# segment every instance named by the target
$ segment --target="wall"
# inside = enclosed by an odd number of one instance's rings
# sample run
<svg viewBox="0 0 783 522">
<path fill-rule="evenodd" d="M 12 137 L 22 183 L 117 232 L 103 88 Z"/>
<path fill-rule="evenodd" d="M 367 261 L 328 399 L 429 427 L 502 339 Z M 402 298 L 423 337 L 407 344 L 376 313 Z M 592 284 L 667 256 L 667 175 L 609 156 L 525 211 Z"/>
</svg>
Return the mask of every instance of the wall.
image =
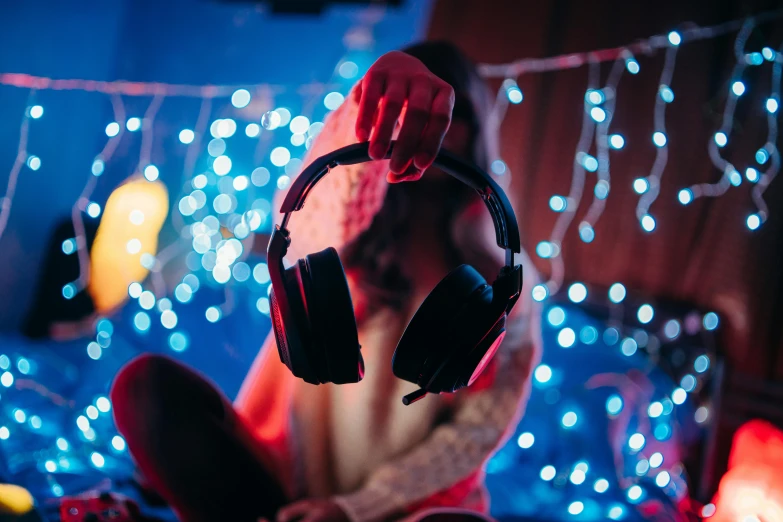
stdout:
<svg viewBox="0 0 783 522">
<path fill-rule="evenodd" d="M 271 16 L 250 3 L 227 5 L 207 0 L 132 0 L 61 2 L 54 0 L 33 0 L 5 4 L 0 19 L 0 72 L 24 73 L 55 78 L 117 79 L 196 84 L 272 83 L 294 85 L 312 81 L 327 81 L 344 53 L 343 34 L 356 23 L 356 7 L 329 8 L 321 17 Z M 37 94 L 34 101 L 45 108 L 44 118 L 32 122 L 28 150 L 43 160 L 38 172 L 23 168 L 8 225 L 0 244 L 0 332 L 17 328 L 29 303 L 45 245 L 56 222 L 70 216 L 70 209 L 88 178 L 93 159 L 105 143 L 104 127 L 113 119 L 108 97 L 97 93 L 44 91 Z M 390 9 L 375 27 L 372 56 L 393 49 L 422 36 L 430 9 L 430 0 L 408 0 L 400 9 Z M 28 93 L 22 89 L 0 86 L 0 187 L 3 192 L 16 154 L 20 121 L 26 107 Z M 113 187 L 132 173 L 138 160 L 138 145 L 124 143 L 100 180 L 93 199 L 103 204 Z M 165 100 L 165 122 L 172 130 L 188 125 L 199 109 L 196 100 Z M 124 99 L 129 116 L 142 116 L 150 98 Z M 156 149 L 157 158 L 165 157 L 168 151 Z M 176 183 L 164 174 L 164 182 Z"/>
</svg>

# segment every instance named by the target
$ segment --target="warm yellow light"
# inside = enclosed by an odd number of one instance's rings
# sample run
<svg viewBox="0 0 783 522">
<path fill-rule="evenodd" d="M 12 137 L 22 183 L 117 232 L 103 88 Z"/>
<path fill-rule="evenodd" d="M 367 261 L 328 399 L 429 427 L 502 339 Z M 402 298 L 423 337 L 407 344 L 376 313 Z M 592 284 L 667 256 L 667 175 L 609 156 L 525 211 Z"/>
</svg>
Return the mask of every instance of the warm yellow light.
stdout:
<svg viewBox="0 0 783 522">
<path fill-rule="evenodd" d="M 18 515 L 23 515 L 29 512 L 33 507 L 34 502 L 31 494 L 25 489 L 19 486 L 10 484 L 0 484 L 0 513 Z"/>
<path fill-rule="evenodd" d="M 128 297 L 128 286 L 133 282 L 142 281 L 150 271 L 142 265 L 142 257 L 146 254 L 154 256 L 157 254 L 158 236 L 169 210 L 168 194 L 164 185 L 158 181 L 151 182 L 139 176 L 128 181 L 116 189 L 110 196 L 106 204 L 91 252 L 91 266 L 88 290 L 95 304 L 96 312 L 102 314 L 110 312 L 122 304 Z"/>
</svg>

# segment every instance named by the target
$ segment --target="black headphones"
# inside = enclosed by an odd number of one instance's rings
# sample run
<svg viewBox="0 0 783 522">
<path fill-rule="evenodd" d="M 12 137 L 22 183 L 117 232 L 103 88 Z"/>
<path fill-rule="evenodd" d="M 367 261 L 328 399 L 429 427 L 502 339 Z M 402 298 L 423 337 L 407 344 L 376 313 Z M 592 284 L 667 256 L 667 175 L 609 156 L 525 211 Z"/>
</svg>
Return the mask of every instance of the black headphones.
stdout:
<svg viewBox="0 0 783 522">
<path fill-rule="evenodd" d="M 514 254 L 521 251 L 518 226 L 514 212 L 504 192 L 488 174 L 445 150 L 441 150 L 434 162 L 435 166 L 474 189 L 482 197 L 493 219 L 498 245 L 506 250 L 505 265 L 491 286 L 469 265 L 461 265 L 441 280 L 423 302 L 407 326 L 391 360 L 395 377 L 417 384 L 420 389 L 404 397 L 402 402 L 407 405 L 431 393 L 452 392 L 473 383 L 488 364 L 504 338 L 506 318 L 522 292 L 522 265 L 514 265 Z M 353 306 L 342 264 L 335 249 L 331 247 L 298 260 L 292 267 L 284 268 L 283 260 L 291 240 L 286 226 L 292 213 L 301 209 L 310 190 L 334 167 L 371 161 L 367 142 L 344 147 L 314 160 L 294 181 L 280 209 L 284 216 L 281 224 L 275 227 L 268 246 L 268 263 L 272 289 L 270 294 L 272 323 L 280 358 L 293 374 L 312 384 L 332 383 L 341 384 L 358 382 L 364 377 L 364 369 Z M 390 158 L 394 143 L 385 157 Z"/>
</svg>

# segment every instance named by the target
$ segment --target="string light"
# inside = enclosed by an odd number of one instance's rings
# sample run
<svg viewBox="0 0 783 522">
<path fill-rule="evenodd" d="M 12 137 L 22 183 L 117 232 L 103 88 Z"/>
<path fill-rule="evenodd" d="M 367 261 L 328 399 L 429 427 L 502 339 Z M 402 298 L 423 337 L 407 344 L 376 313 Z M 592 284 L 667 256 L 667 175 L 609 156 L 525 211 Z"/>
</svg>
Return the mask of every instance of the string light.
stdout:
<svg viewBox="0 0 783 522">
<path fill-rule="evenodd" d="M 584 509 L 584 504 L 580 501 L 576 501 L 569 504 L 568 509 L 569 514 L 574 515 L 579 515 Z"/>
<path fill-rule="evenodd" d="M 649 323 L 653 318 L 654 314 L 654 310 L 652 306 L 648 304 L 644 304 L 640 306 L 637 312 L 637 317 L 640 323 L 645 324 Z"/>
<path fill-rule="evenodd" d="M 556 469 L 552 465 L 547 465 L 541 469 L 540 474 L 540 478 L 545 481 L 550 481 L 554 479 L 556 475 Z"/>
<path fill-rule="evenodd" d="M 661 471 L 656 477 L 655 481 L 656 485 L 662 488 L 668 485 L 671 481 L 671 477 L 667 471 Z"/>
<path fill-rule="evenodd" d="M 137 117 L 132 117 L 127 120 L 126 125 L 126 129 L 131 132 L 135 132 L 141 128 L 141 120 Z"/>
<path fill-rule="evenodd" d="M 693 192 L 689 189 L 681 189 L 678 194 L 678 200 L 682 205 L 686 205 L 693 201 Z"/>
<path fill-rule="evenodd" d="M 569 411 L 563 415 L 562 420 L 562 425 L 567 428 L 571 428 L 576 425 L 578 418 L 576 412 Z"/>
<path fill-rule="evenodd" d="M 545 383 L 549 382 L 552 377 L 552 370 L 548 365 L 542 364 L 537 367 L 534 373 L 534 377 L 537 382 L 541 383 Z"/>
<path fill-rule="evenodd" d="M 684 389 L 678 387 L 673 391 L 672 396 L 672 400 L 676 405 L 680 405 L 684 403 L 687 398 L 687 394 Z"/>
<path fill-rule="evenodd" d="M 10 172 L 6 188 L 5 195 L 0 202 L 0 238 L 3 237 L 8 221 L 11 210 L 19 175 L 23 164 L 28 156 L 27 147 L 29 128 L 31 116 L 29 111 L 25 111 L 20 126 L 19 139 L 16 157 Z M 34 91 L 31 89 L 28 95 L 27 106 L 29 107 L 34 97 Z"/>
<path fill-rule="evenodd" d="M 732 72 L 732 80 L 723 115 L 722 126 L 708 145 L 709 156 L 713 164 L 723 175 L 717 183 L 703 183 L 689 187 L 694 198 L 722 196 L 731 186 L 739 186 L 743 179 L 734 166 L 722 157 L 718 149 L 725 147 L 732 129 L 737 100 L 746 92 L 747 87 L 741 78 L 746 66 L 758 66 L 763 62 L 753 55 L 748 59 L 744 49 L 747 41 L 756 24 L 755 19 L 747 19 L 736 37 L 734 48 L 736 63 Z M 765 165 L 769 159 L 773 159 L 765 172 L 761 173 L 753 167 L 746 167 L 745 178 L 756 185 L 752 190 L 752 200 L 759 211 L 745 218 L 749 230 L 757 230 L 768 216 L 768 209 L 762 195 L 780 169 L 780 159 L 777 147 L 777 121 L 776 114 L 781 86 L 781 63 L 774 58 L 778 53 L 767 47 L 760 53 L 765 60 L 774 61 L 771 79 L 770 95 L 766 102 L 768 135 L 766 145 L 757 151 L 755 158 L 758 164 Z"/>
<path fill-rule="evenodd" d="M 249 104 L 251 100 L 251 96 L 249 91 L 245 89 L 238 89 L 233 93 L 231 97 L 231 101 L 232 105 L 236 108 L 244 108 Z"/>
<path fill-rule="evenodd" d="M 557 337 L 557 341 L 560 346 L 564 348 L 569 348 L 573 346 L 576 340 L 576 336 L 574 330 L 570 328 L 564 328 L 559 332 Z"/>
<path fill-rule="evenodd" d="M 568 294 L 570 300 L 575 303 L 580 303 L 586 299 L 587 295 L 587 289 L 585 285 L 581 283 L 574 283 L 569 287 Z"/>
<path fill-rule="evenodd" d="M 509 101 L 513 104 L 518 104 L 522 102 L 524 98 L 523 94 L 521 90 L 518 86 L 515 80 L 511 79 L 506 79 L 503 83 L 503 88 L 504 88 Z"/>
<path fill-rule="evenodd" d="M 242 123 L 240 117 L 214 120 L 210 117 L 211 100 L 221 96 L 230 99 L 235 108 L 241 109 L 259 96 L 253 86 L 207 91 L 199 89 L 169 90 L 165 85 L 146 92 L 156 96 L 143 117 L 126 119 L 123 111 L 114 111 L 112 132 L 104 149 L 87 168 L 88 183 L 101 175 L 113 152 L 109 145 L 117 142 L 124 131 L 141 131 L 143 143 L 138 172 L 151 181 L 161 178 L 184 187 L 172 206 L 172 223 L 179 238 L 169 246 L 184 245 L 189 250 L 188 273 L 168 292 L 156 286 L 154 273 L 147 282 L 139 280 L 128 285 L 127 292 L 134 310 L 129 317 L 139 337 L 163 330 L 167 342 L 162 347 L 178 353 L 188 349 L 190 339 L 179 322 L 180 305 L 193 305 L 193 296 L 201 283 L 225 291 L 226 301 L 200 309 L 208 323 L 215 323 L 231 313 L 230 285 L 235 281 L 259 288 L 250 303 L 262 314 L 269 314 L 269 277 L 267 265 L 246 259 L 248 246 L 237 251 L 227 241 L 249 237 L 244 230 L 257 230 L 272 213 L 269 196 L 252 191 L 265 187 L 270 191 L 287 187 L 302 162 L 296 156 L 304 149 L 295 149 L 319 132 L 323 124 L 312 121 L 314 115 L 296 113 L 283 107 L 264 113 L 259 123 Z M 596 173 L 592 204 L 584 220 L 579 223 L 579 236 L 587 243 L 595 238 L 595 226 L 611 190 L 609 154 L 624 148 L 627 143 L 621 134 L 608 132 L 614 115 L 620 74 L 639 72 L 638 64 L 628 49 L 622 55 L 613 57 L 615 62 L 605 85 L 597 84 L 600 70 L 592 64 L 584 104 L 583 128 L 586 139 L 575 151 L 572 189 L 568 194 L 552 196 L 549 207 L 560 216 L 573 214 L 581 201 L 586 173 Z M 198 97 L 210 93 L 208 98 L 203 98 L 197 122 L 185 124 L 193 128 L 177 128 L 172 137 L 187 146 L 185 166 L 182 173 L 173 172 L 170 163 L 151 155 L 155 115 L 164 98 L 188 91 Z M 104 449 L 83 454 L 95 468 L 107 467 L 128 448 L 123 438 L 98 430 L 112 407 L 107 397 L 98 397 L 93 404 L 77 406 L 85 412 L 75 420 L 81 432 L 77 440 L 103 445 Z M 563 308 L 553 307 L 546 316 L 560 345 L 565 348 L 574 346 L 577 340 L 587 345 L 603 339 L 620 351 L 642 350 L 645 343 L 613 327 L 605 329 L 571 324 Z M 616 305 L 626 300 L 627 292 L 622 284 L 616 283 L 608 290 L 594 291 L 582 282 L 568 286 L 569 302 L 580 304 L 597 296 Z M 533 372 L 537 390 L 558 392 L 563 373 L 552 365 L 540 364 Z M 578 407 L 566 406 L 560 412 L 560 424 L 576 436 L 581 428 L 592 423 L 591 413 L 583 415 Z M 252 141 L 259 145 L 255 161 L 247 162 L 233 155 L 234 143 L 243 139 L 237 125 L 243 125 L 246 137 L 255 138 L 264 133 L 263 139 Z M 135 241 L 130 247 L 137 253 L 142 264 L 159 270 L 175 250 L 144 252 Z M 91 359 L 106 359 L 111 333 L 102 332 L 85 347 Z M 557 483 L 567 480 L 580 485 L 587 481 L 587 462 L 579 462 L 569 474 L 566 464 Z M 203 170 L 195 171 L 196 159 L 210 147 L 199 140 L 210 140 L 210 134 L 221 151 Z M 542 248 L 554 263 L 561 261 L 561 224 Z M 526 449 L 542 444 L 543 437 L 534 429 L 522 432 L 516 440 L 517 446 Z M 632 410 L 631 404 L 625 405 L 620 395 L 613 393 L 605 404 L 610 417 Z M 327 109 L 345 99 L 338 90 L 325 90 L 313 98 L 316 105 L 322 101 Z M 556 284 L 539 284 L 530 290 L 537 301 L 543 301 L 557 292 L 561 281 Z M 151 218 L 138 209 L 129 209 L 123 218 L 131 228 L 140 226 Z M 666 401 L 660 398 L 646 409 L 649 417 L 665 421 Z M 595 481 L 591 467 L 589 486 L 597 493 L 607 492 L 610 487 L 625 488 L 602 478 Z M 62 242 L 63 253 L 84 247 L 83 233 L 76 232 L 76 237 Z M 78 207 L 80 214 L 92 215 L 90 209 L 99 203 L 90 200 L 93 184 Z M 503 95 L 510 104 L 522 102 L 524 95 L 507 84 Z M 673 103 L 674 93 L 663 80 L 657 94 L 664 103 Z M 544 481 L 554 481 L 558 473 L 553 465 L 547 465 L 540 469 L 539 476 Z M 687 392 L 679 387 L 673 391 L 670 403 L 682 404 L 687 398 Z M 342 77 L 355 75 L 353 62 L 345 61 L 337 69 Z M 506 175 L 508 165 L 496 159 L 491 170 L 498 175 Z M 13 386 L 14 374 L 10 370 L 0 375 L 0 382 L 7 387 Z M 568 502 L 570 512 L 580 505 L 577 515 L 593 507 L 580 501 Z M 707 369 L 710 363 L 695 358 L 693 371 L 700 375 L 699 368 Z M 614 506 L 606 512 L 612 518 L 624 516 L 622 508 Z M 70 447 L 65 439 L 57 439 L 56 448 L 67 452 Z M 29 425 L 50 422 L 30 414 Z M 111 84 L 112 92 L 123 93 L 124 84 Z M 10 431 L 4 427 L 0 429 L 0 438 L 8 438 Z M 266 131 L 278 129 L 274 143 Z M 69 293 L 74 295 L 77 287 L 65 285 Z M 649 193 L 653 187 L 645 176 L 648 186 L 642 195 Z M 678 388 L 686 396 L 679 403 Z M 589 153 L 593 143 L 596 147 L 595 156 Z M 29 156 L 26 151 L 23 162 L 29 165 Z M 646 463 L 652 469 L 654 454 Z M 670 33 L 667 45 L 681 45 L 671 41 Z M 682 36 L 682 42 L 687 43 L 691 40 Z M 59 467 L 61 460 L 51 459 Z M 29 118 L 35 119 L 31 107 Z M 605 61 L 599 55 L 594 61 Z M 181 173 L 182 179 L 173 178 Z"/>
<path fill-rule="evenodd" d="M 623 407 L 623 403 L 622 398 L 617 395 L 613 395 L 609 397 L 606 403 L 606 410 L 609 415 L 617 415 L 621 412 Z"/>
<path fill-rule="evenodd" d="M 714 312 L 709 312 L 704 315 L 703 321 L 703 325 L 706 330 L 715 330 L 719 324 L 719 320 L 718 315 Z"/>
<path fill-rule="evenodd" d="M 579 237 L 588 244 L 595 239 L 595 222 L 601 214 L 610 191 L 609 162 L 604 149 L 620 150 L 626 143 L 620 134 L 607 135 L 603 133 L 611 121 L 620 73 L 636 74 L 641 70 L 633 54 L 666 48 L 664 63 L 659 80 L 655 106 L 652 139 L 656 154 L 650 173 L 633 187 L 640 196 L 635 213 L 643 230 L 649 233 L 656 229 L 657 223 L 649 209 L 659 196 L 661 179 L 668 161 L 669 138 L 665 124 L 665 107 L 675 101 L 675 94 L 671 86 L 678 48 L 683 44 L 739 31 L 736 44 L 737 64 L 733 73 L 722 128 L 711 137 L 709 150 L 711 159 L 723 173 L 722 181 L 715 186 L 704 184 L 681 189 L 676 196 L 681 205 L 688 205 L 697 197 L 720 195 L 730 186 L 740 186 L 742 177 L 734 166 L 719 158 L 718 148 L 727 147 L 736 100 L 746 92 L 748 86 L 739 78 L 746 65 L 758 66 L 765 60 L 773 63 L 772 91 L 764 104 L 768 114 L 768 141 L 756 154 L 757 164 L 770 165 L 767 173 L 761 174 L 756 170 L 746 170 L 746 177 L 757 185 L 752 192 L 758 211 L 746 218 L 748 227 L 755 231 L 766 219 L 769 211 L 761 195 L 779 170 L 780 161 L 776 143 L 777 122 L 773 116 L 779 107 L 781 60 L 775 60 L 781 54 L 766 46 L 761 53 L 745 54 L 743 46 L 754 24 L 780 19 L 783 15 L 776 10 L 745 20 L 738 20 L 712 27 L 691 26 L 683 31 L 671 31 L 664 36 L 657 36 L 618 48 L 539 59 L 524 59 L 504 64 L 481 64 L 480 71 L 485 78 L 505 78 L 497 97 L 496 112 L 502 118 L 509 100 L 508 93 L 516 84 L 515 79 L 523 74 L 562 70 L 588 65 L 588 86 L 585 92 L 582 128 L 576 151 L 571 187 L 564 206 L 560 195 L 550 199 L 550 208 L 561 214 L 555 224 L 548 242 L 553 248 L 542 251 L 551 264 L 551 275 L 546 284 L 548 296 L 556 294 L 562 284 L 563 266 L 560 246 L 582 196 L 586 171 L 599 173 L 594 191 L 594 199 L 584 220 L 578 224 Z M 606 61 L 616 62 L 606 86 L 598 88 L 598 63 Z M 599 157 L 592 157 L 587 151 L 594 136 Z"/>
<path fill-rule="evenodd" d="M 626 295 L 626 290 L 624 286 L 620 283 L 614 283 L 609 290 L 609 296 L 610 300 L 614 303 L 619 303 L 623 301 Z"/>
<path fill-rule="evenodd" d="M 525 432 L 519 436 L 518 441 L 518 446 L 523 449 L 527 449 L 533 446 L 535 439 L 534 435 L 529 432 Z"/>
<path fill-rule="evenodd" d="M 629 439 L 628 445 L 632 450 L 637 451 L 641 450 L 645 444 L 645 437 L 640 433 L 634 433 Z"/>
<path fill-rule="evenodd" d="M 180 131 L 178 138 L 179 137 L 180 142 L 184 144 L 188 144 L 192 143 L 195 138 L 195 135 L 192 129 L 184 129 Z"/>
</svg>

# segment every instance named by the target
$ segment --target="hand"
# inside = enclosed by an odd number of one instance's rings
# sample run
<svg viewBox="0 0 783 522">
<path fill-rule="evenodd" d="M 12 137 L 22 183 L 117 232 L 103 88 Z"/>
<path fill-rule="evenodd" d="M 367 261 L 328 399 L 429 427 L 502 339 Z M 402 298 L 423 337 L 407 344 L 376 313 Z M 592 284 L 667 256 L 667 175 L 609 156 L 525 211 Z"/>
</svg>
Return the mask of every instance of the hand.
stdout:
<svg viewBox="0 0 783 522">
<path fill-rule="evenodd" d="M 292 503 L 286 506 L 279 511 L 275 522 L 351 522 L 340 506 L 332 500 L 326 499 L 309 499 Z"/>
<path fill-rule="evenodd" d="M 404 118 L 390 162 L 391 174 L 386 178 L 391 182 L 407 181 L 419 179 L 423 171 L 431 165 L 437 154 L 450 125 L 455 96 L 452 87 L 432 73 L 421 61 L 400 51 L 393 51 L 382 56 L 372 65 L 354 91 L 359 108 L 356 126 L 356 136 L 361 143 L 370 139 L 369 155 L 373 159 L 382 159 L 387 153 L 398 120 L 405 108 Z"/>
</svg>

